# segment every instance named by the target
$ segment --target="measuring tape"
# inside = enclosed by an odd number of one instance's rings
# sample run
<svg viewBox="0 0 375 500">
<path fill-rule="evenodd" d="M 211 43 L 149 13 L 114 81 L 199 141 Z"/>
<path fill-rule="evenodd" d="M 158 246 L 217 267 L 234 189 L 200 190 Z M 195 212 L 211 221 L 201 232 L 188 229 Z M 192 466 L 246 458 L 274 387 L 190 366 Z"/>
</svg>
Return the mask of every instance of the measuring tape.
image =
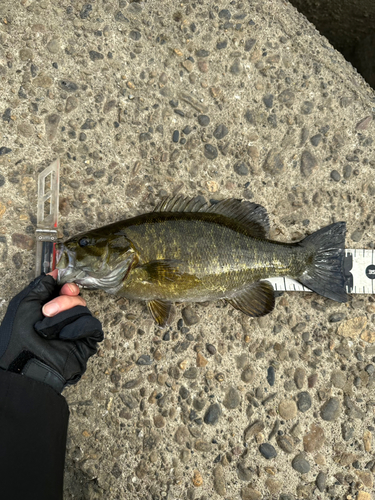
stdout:
<svg viewBox="0 0 375 500">
<path fill-rule="evenodd" d="M 374 256 L 375 250 L 367 249 L 345 249 L 344 271 L 346 282 L 346 291 L 350 294 L 356 293 L 361 294 L 374 294 L 374 287 L 375 273 Z M 297 281 L 289 278 L 280 277 L 282 278 L 273 278 L 267 279 L 273 286 L 276 291 L 297 291 L 312 292 L 307 288 Z"/>
</svg>

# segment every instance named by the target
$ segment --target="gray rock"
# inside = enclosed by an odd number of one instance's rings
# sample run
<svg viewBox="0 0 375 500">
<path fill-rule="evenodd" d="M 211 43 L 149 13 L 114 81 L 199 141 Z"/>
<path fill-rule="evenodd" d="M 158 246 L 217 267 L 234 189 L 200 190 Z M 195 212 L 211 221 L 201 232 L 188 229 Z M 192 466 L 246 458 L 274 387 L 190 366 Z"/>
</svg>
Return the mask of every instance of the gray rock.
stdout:
<svg viewBox="0 0 375 500">
<path fill-rule="evenodd" d="M 92 5 L 90 4 L 84 4 L 80 12 L 80 18 L 82 19 L 86 19 L 90 14 L 92 10 Z"/>
<path fill-rule="evenodd" d="M 277 455 L 276 449 L 270 444 L 268 443 L 263 443 L 259 446 L 259 450 L 260 452 L 263 456 L 265 458 L 268 460 L 276 457 Z"/>
<path fill-rule="evenodd" d="M 240 480 L 245 481 L 250 481 L 253 479 L 254 475 L 254 470 L 253 470 L 249 467 L 248 467 L 244 461 L 239 461 L 237 464 L 237 474 Z"/>
<path fill-rule="evenodd" d="M 218 495 L 224 497 L 226 494 L 226 484 L 223 465 L 219 464 L 213 470 L 213 485 L 215 490 Z"/>
<path fill-rule="evenodd" d="M 190 367 L 184 372 L 183 377 L 187 379 L 193 380 L 197 378 L 198 372 L 197 368 L 195 367 Z"/>
<path fill-rule="evenodd" d="M 326 474 L 321 471 L 320 471 L 317 476 L 316 479 L 316 484 L 318 488 L 321 493 L 325 490 L 326 482 L 327 477 Z"/>
<path fill-rule="evenodd" d="M 272 365 L 268 368 L 267 373 L 267 381 L 270 386 L 273 386 L 275 382 L 275 370 L 273 366 Z"/>
<path fill-rule="evenodd" d="M 69 96 L 66 101 L 65 110 L 66 113 L 70 113 L 72 111 L 77 108 L 78 104 L 78 99 L 74 96 Z"/>
<path fill-rule="evenodd" d="M 306 391 L 302 391 L 304 392 L 300 392 L 297 396 L 297 406 L 299 410 L 300 411 L 304 413 L 304 412 L 308 411 L 311 407 L 312 403 L 310 394 Z"/>
<path fill-rule="evenodd" d="M 306 381 L 306 372 L 304 368 L 298 367 L 295 369 L 294 376 L 294 381 L 298 389 L 302 389 Z"/>
<path fill-rule="evenodd" d="M 130 30 L 129 36 L 132 40 L 137 41 L 141 38 L 141 34 L 140 32 L 136 30 L 132 30 L 131 32 Z"/>
<path fill-rule="evenodd" d="M 350 237 L 351 237 L 352 241 L 357 242 L 359 242 L 362 238 L 364 231 L 358 229 L 353 232 Z"/>
<path fill-rule="evenodd" d="M 238 407 L 240 403 L 240 397 L 239 393 L 235 387 L 229 387 L 227 391 L 226 392 L 225 397 L 223 402 L 224 406 L 228 409 L 234 409 Z"/>
<path fill-rule="evenodd" d="M 104 55 L 102 53 L 92 50 L 89 51 L 89 56 L 91 60 L 95 62 L 95 61 L 104 59 Z"/>
<path fill-rule="evenodd" d="M 148 355 L 142 355 L 138 358 L 137 363 L 138 365 L 145 366 L 150 365 L 153 363 L 153 359 Z"/>
<path fill-rule="evenodd" d="M 301 160 L 300 169 L 301 173 L 304 177 L 308 177 L 311 175 L 318 165 L 317 159 L 309 151 L 305 150 L 304 150 L 301 156 Z"/>
<path fill-rule="evenodd" d="M 336 397 L 332 397 L 325 403 L 324 404 L 321 409 L 321 418 L 326 421 L 333 421 L 337 419 L 340 414 L 341 409 L 341 405 L 339 399 Z"/>
<path fill-rule="evenodd" d="M 248 39 L 245 42 L 244 48 L 245 52 L 249 52 L 252 49 L 256 42 L 256 39 L 252 38 Z"/>
<path fill-rule="evenodd" d="M 286 89 L 279 94 L 278 99 L 281 103 L 290 108 L 293 104 L 295 99 L 295 93 L 288 89 Z"/>
<path fill-rule="evenodd" d="M 218 421 L 220 417 L 221 413 L 221 408 L 219 404 L 215 403 L 210 405 L 208 409 L 206 411 L 204 417 L 204 422 L 209 425 L 215 425 Z"/>
<path fill-rule="evenodd" d="M 302 474 L 307 474 L 310 470 L 310 465 L 308 461 L 306 460 L 305 455 L 304 453 L 298 453 L 300 454 L 296 455 L 292 461 L 292 467 L 298 472 Z"/>
<path fill-rule="evenodd" d="M 250 383 L 254 380 L 255 374 L 254 370 L 249 366 L 242 371 L 241 376 L 241 380 L 246 383 Z"/>
<path fill-rule="evenodd" d="M 61 89 L 66 91 L 69 92 L 74 92 L 78 90 L 78 85 L 75 83 L 71 81 L 67 80 L 60 80 L 58 84 Z"/>
<path fill-rule="evenodd" d="M 228 128 L 223 124 L 221 124 L 217 126 L 213 134 L 216 139 L 219 140 L 225 137 L 228 133 Z"/>
<path fill-rule="evenodd" d="M 239 75 L 241 72 L 241 66 L 240 59 L 236 58 L 231 66 L 230 65 L 229 71 L 234 75 Z"/>
<path fill-rule="evenodd" d="M 330 175 L 331 179 L 332 179 L 336 182 L 339 182 L 341 180 L 341 176 L 339 172 L 336 170 L 332 170 Z"/>
<path fill-rule="evenodd" d="M 199 323 L 200 319 L 199 317 L 191 306 L 188 306 L 181 310 L 182 316 L 184 321 L 187 326 L 191 326 L 196 324 Z"/>
<path fill-rule="evenodd" d="M 87 118 L 83 125 L 81 127 L 82 130 L 91 130 L 95 128 L 97 124 L 97 122 L 92 119 L 88 118 Z"/>
<path fill-rule="evenodd" d="M 57 114 L 50 114 L 52 115 L 48 115 L 45 119 L 45 123 L 46 137 L 48 142 L 52 142 L 55 138 L 60 120 L 60 116 Z"/>
<path fill-rule="evenodd" d="M 204 154 L 206 158 L 212 160 L 218 157 L 218 151 L 216 147 L 210 144 L 205 144 L 204 149 Z"/>
<path fill-rule="evenodd" d="M 0 156 L 7 154 L 9 154 L 12 150 L 13 149 L 9 148 L 2 146 L 4 147 L 0 147 Z"/>
<path fill-rule="evenodd" d="M 317 134 L 310 138 L 310 140 L 311 144 L 315 147 L 317 147 L 320 143 L 322 140 L 322 134 Z"/>
<path fill-rule="evenodd" d="M 249 174 L 249 170 L 245 163 L 243 162 L 239 162 L 235 164 L 233 168 L 236 173 L 241 176 L 246 176 Z"/>
<path fill-rule="evenodd" d="M 301 113 L 305 115 L 311 114 L 313 110 L 314 106 L 314 103 L 309 101 L 304 101 L 302 104 L 301 109 Z"/>
<path fill-rule="evenodd" d="M 272 176 L 275 175 L 279 174 L 283 171 L 284 167 L 284 161 L 281 155 L 281 152 L 275 149 L 271 149 L 268 153 L 262 167 L 264 171 L 272 175 Z"/>
<path fill-rule="evenodd" d="M 263 102 L 268 109 L 271 109 L 273 106 L 273 100 L 274 98 L 273 94 L 267 94 L 262 98 Z"/>
<path fill-rule="evenodd" d="M 198 115 L 198 121 L 199 125 L 203 126 L 204 127 L 208 126 L 210 122 L 210 120 L 209 116 L 205 115 Z"/>
<path fill-rule="evenodd" d="M 295 447 L 294 441 L 292 437 L 284 434 L 285 435 L 278 436 L 277 441 L 278 446 L 285 452 L 289 454 L 293 452 Z"/>
</svg>

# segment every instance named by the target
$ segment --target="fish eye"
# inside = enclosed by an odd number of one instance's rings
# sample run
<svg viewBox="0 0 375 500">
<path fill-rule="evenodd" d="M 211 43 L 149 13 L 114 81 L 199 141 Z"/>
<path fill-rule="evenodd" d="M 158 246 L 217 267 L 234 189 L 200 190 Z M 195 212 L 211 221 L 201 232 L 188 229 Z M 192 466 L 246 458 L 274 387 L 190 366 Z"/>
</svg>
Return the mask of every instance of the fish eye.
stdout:
<svg viewBox="0 0 375 500">
<path fill-rule="evenodd" d="M 89 239 L 87 238 L 81 238 L 79 241 L 79 245 L 82 247 L 84 247 L 88 245 L 89 245 Z"/>
</svg>

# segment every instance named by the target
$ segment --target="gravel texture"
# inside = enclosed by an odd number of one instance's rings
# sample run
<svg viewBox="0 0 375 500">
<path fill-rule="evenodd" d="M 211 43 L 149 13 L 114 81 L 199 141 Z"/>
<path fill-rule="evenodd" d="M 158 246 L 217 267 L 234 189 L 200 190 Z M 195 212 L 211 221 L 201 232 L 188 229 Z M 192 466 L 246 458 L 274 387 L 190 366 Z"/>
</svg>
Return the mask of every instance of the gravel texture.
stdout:
<svg viewBox="0 0 375 500">
<path fill-rule="evenodd" d="M 37 174 L 59 155 L 61 162 L 60 232 L 63 237 L 149 211 L 166 195 L 200 196 L 215 201 L 229 197 L 247 199 L 264 205 L 270 214 L 271 238 L 292 242 L 334 221 L 347 220 L 347 247 L 372 248 L 375 241 L 374 209 L 375 183 L 374 128 L 375 94 L 350 65 L 289 3 L 280 0 L 241 2 L 184 1 L 138 2 L 99 0 L 91 2 L 4 0 L 0 3 L 0 315 L 4 314 L 9 299 L 34 276 Z M 357 294 L 349 304 L 338 304 L 311 293 L 285 293 L 278 297 L 273 314 L 253 320 L 223 303 L 176 305 L 172 325 L 163 331 L 155 327 L 144 304 L 96 292 L 82 292 L 90 308 L 103 323 L 106 338 L 79 384 L 65 390 L 71 413 L 67 450 L 64 499 L 174 500 L 241 499 L 371 499 L 374 472 L 375 348 L 375 299 Z"/>
</svg>

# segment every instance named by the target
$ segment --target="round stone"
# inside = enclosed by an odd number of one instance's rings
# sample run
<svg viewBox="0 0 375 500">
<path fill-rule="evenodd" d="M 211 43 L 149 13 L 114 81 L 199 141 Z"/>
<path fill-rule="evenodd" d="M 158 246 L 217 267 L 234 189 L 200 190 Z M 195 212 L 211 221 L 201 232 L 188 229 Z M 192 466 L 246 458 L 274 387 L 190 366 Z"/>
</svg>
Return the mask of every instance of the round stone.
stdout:
<svg viewBox="0 0 375 500">
<path fill-rule="evenodd" d="M 253 369 L 249 366 L 242 371 L 241 376 L 241 380 L 246 383 L 251 383 L 253 380 L 255 376 L 255 373 Z"/>
<path fill-rule="evenodd" d="M 295 402 L 293 400 L 289 399 L 284 399 L 286 400 L 281 401 L 278 407 L 278 410 L 281 418 L 288 420 L 295 418 L 297 414 L 297 406 Z"/>
<path fill-rule="evenodd" d="M 245 163 L 243 162 L 238 162 L 233 166 L 234 170 L 238 175 L 242 176 L 246 176 L 249 174 L 249 170 Z"/>
<path fill-rule="evenodd" d="M 341 178 L 341 177 L 340 173 L 336 170 L 332 170 L 330 175 L 331 179 L 332 179 L 336 182 L 339 182 Z"/>
<path fill-rule="evenodd" d="M 297 404 L 298 410 L 304 413 L 304 412 L 308 411 L 311 407 L 312 403 L 310 394 L 306 391 L 302 391 L 304 392 L 300 392 L 297 396 Z"/>
<path fill-rule="evenodd" d="M 290 436 L 284 434 L 284 435 L 279 436 L 277 439 L 277 443 L 280 448 L 285 452 L 288 453 L 292 453 L 295 447 L 293 438 Z"/>
<path fill-rule="evenodd" d="M 206 115 L 199 115 L 198 118 L 198 122 L 201 126 L 205 127 L 209 125 L 210 121 L 210 118 Z"/>
<path fill-rule="evenodd" d="M 263 443 L 259 446 L 259 450 L 260 452 L 263 456 L 265 458 L 268 460 L 276 457 L 277 455 L 277 453 L 275 449 L 271 444 L 267 443 Z"/>
<path fill-rule="evenodd" d="M 298 472 L 302 474 L 307 474 L 310 470 L 310 466 L 309 462 L 305 459 L 305 457 L 304 453 L 299 453 L 301 454 L 296 455 L 292 462 L 292 467 Z"/>
<path fill-rule="evenodd" d="M 228 128 L 223 124 L 221 124 L 217 126 L 213 134 L 216 139 L 219 140 L 226 136 L 228 133 Z"/>
<path fill-rule="evenodd" d="M 204 422 L 209 425 L 215 425 L 218 421 L 221 414 L 221 408 L 219 404 L 217 403 L 213 403 L 215 404 L 210 405 L 206 412 L 204 416 Z"/>
<path fill-rule="evenodd" d="M 218 151 L 216 147 L 210 144 L 206 144 L 204 148 L 204 154 L 206 158 L 212 160 L 218 157 Z"/>
<path fill-rule="evenodd" d="M 334 397 L 330 398 L 326 403 L 325 402 L 321 409 L 321 418 L 326 421 L 333 421 L 337 419 L 340 414 L 341 408 L 340 402 L 338 398 Z"/>
<path fill-rule="evenodd" d="M 228 409 L 235 409 L 240 403 L 240 397 L 239 393 L 235 387 L 229 387 L 227 391 L 223 402 L 224 406 Z"/>
</svg>

